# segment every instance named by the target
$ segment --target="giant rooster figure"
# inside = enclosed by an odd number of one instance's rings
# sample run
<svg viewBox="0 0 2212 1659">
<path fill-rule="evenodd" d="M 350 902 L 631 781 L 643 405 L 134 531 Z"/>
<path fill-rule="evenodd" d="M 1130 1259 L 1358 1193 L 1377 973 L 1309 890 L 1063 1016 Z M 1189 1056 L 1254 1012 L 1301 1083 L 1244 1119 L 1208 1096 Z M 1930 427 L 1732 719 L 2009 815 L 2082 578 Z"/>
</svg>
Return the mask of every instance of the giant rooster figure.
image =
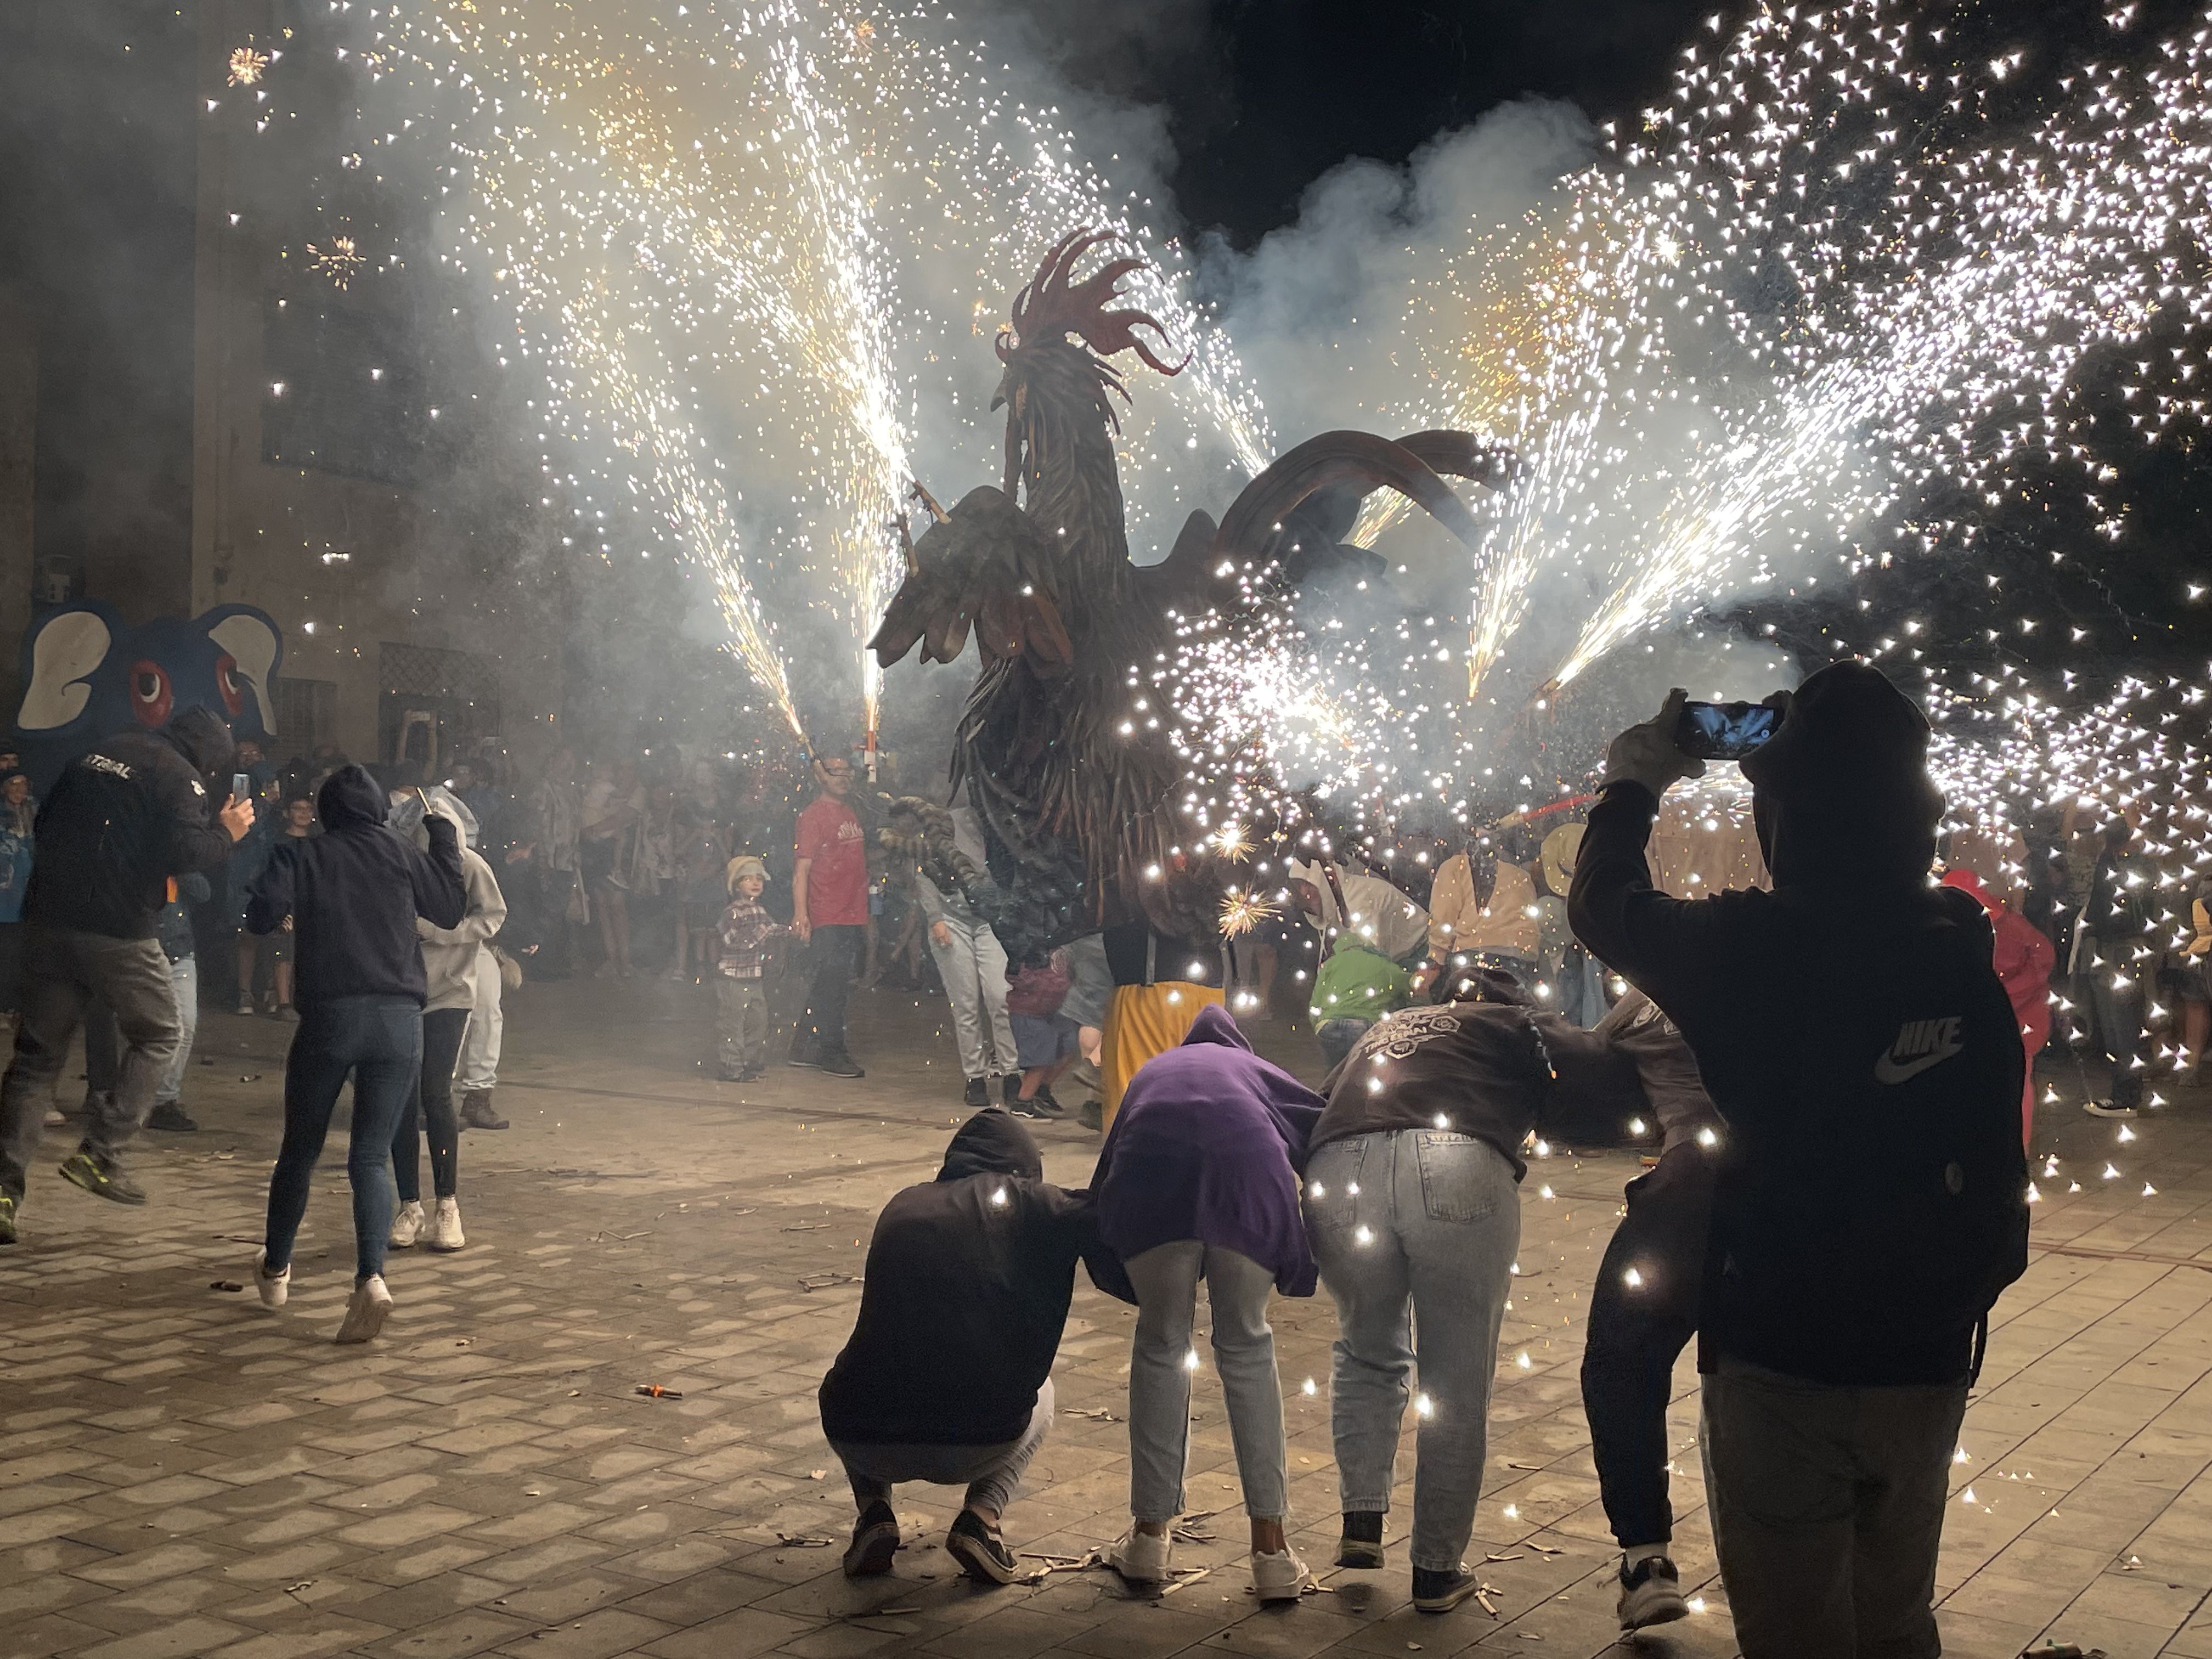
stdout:
<svg viewBox="0 0 2212 1659">
<path fill-rule="evenodd" d="M 1321 559 L 1372 557 L 1336 544 L 1361 496 L 1379 487 L 1396 488 L 1471 544 L 1478 532 L 1471 515 L 1439 474 L 1484 477 L 1504 459 L 1461 433 L 1425 433 L 1395 442 L 1357 431 L 1325 433 L 1291 450 L 1248 485 L 1219 523 L 1194 512 L 1164 562 L 1140 568 L 1129 561 L 1115 444 L 1125 376 L 1108 360 L 1126 349 L 1164 375 L 1179 373 L 1138 335 L 1166 336 L 1151 315 L 1112 307 L 1136 258 L 1115 258 L 1078 282 L 1078 262 L 1109 237 L 1079 228 L 1049 249 L 996 339 L 1004 374 L 992 406 L 1007 409 L 1004 485 L 971 489 L 911 547 L 905 577 L 870 646 L 886 669 L 921 642 L 922 660 L 954 661 L 973 629 L 983 665 L 958 727 L 951 769 L 955 788 L 964 784 L 984 825 L 988 871 L 940 863 L 980 903 L 1016 962 L 1104 925 L 1143 916 L 1170 937 L 1200 938 L 1214 928 L 1223 874 L 1198 854 L 1201 832 L 1182 805 L 1194 784 L 1168 738 L 1175 711 L 1158 706 L 1148 673 L 1171 646 L 1176 619 L 1253 603 L 1253 580 L 1279 594 Z"/>
</svg>

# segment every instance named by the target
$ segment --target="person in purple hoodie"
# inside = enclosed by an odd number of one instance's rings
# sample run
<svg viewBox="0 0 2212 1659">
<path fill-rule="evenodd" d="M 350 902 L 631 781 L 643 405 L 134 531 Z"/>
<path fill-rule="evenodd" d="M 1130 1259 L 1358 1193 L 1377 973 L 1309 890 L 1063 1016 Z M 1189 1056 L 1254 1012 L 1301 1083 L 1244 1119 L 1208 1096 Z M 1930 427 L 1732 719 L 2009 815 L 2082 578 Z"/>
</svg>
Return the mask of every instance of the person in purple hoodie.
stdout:
<svg viewBox="0 0 2212 1659">
<path fill-rule="evenodd" d="M 1150 1060 L 1129 1083 L 1092 1177 L 1100 1236 L 1123 1272 L 1093 1272 L 1101 1288 L 1138 1306 L 1129 1382 L 1133 1526 L 1111 1551 L 1110 1564 L 1129 1581 L 1154 1584 L 1168 1577 L 1171 1522 L 1182 1510 L 1197 1287 L 1204 1279 L 1212 1321 L 1212 1345 L 1222 1382 L 1250 1528 L 1253 1586 L 1261 1601 L 1297 1601 L 1309 1580 L 1306 1568 L 1286 1542 L 1286 1450 L 1282 1405 L 1267 1305 L 1271 1287 L 1300 1297 L 1314 1294 L 1317 1273 L 1301 1218 L 1299 1188 L 1309 1136 L 1325 1104 L 1317 1094 L 1253 1053 L 1228 1012 L 1215 1005 L 1202 1008 L 1182 1044 Z"/>
</svg>

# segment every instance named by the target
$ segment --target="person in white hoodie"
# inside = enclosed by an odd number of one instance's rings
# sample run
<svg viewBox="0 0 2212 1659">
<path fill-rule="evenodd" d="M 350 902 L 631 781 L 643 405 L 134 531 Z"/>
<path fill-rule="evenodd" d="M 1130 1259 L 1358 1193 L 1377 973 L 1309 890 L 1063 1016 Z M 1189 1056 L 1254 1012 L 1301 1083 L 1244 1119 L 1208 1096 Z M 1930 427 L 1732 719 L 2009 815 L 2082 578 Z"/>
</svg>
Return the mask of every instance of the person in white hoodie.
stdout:
<svg viewBox="0 0 2212 1659">
<path fill-rule="evenodd" d="M 473 848 L 477 828 L 467 807 L 441 785 L 394 799 L 392 825 L 427 841 L 422 818 L 432 813 L 452 819 L 461 830 L 465 912 L 455 927 L 441 928 L 416 919 L 428 991 L 423 1013 L 422 1060 L 419 1078 L 394 1133 L 391 1156 L 400 1204 L 392 1223 L 388 1243 L 397 1249 L 423 1243 L 434 1251 L 457 1251 L 466 1243 L 458 1206 L 458 1152 L 460 1126 L 453 1100 L 453 1073 L 475 999 L 477 969 L 484 942 L 497 934 L 506 921 L 507 906 L 489 866 Z M 425 1132 L 429 1142 L 435 1209 L 427 1215 L 420 1197 L 420 1144 Z"/>
<path fill-rule="evenodd" d="M 1290 890 L 1297 904 L 1326 943 L 1345 931 L 1410 969 L 1419 966 L 1426 955 L 1431 930 L 1429 911 L 1389 882 L 1377 876 L 1342 865 L 1292 861 L 1290 872 Z"/>
</svg>

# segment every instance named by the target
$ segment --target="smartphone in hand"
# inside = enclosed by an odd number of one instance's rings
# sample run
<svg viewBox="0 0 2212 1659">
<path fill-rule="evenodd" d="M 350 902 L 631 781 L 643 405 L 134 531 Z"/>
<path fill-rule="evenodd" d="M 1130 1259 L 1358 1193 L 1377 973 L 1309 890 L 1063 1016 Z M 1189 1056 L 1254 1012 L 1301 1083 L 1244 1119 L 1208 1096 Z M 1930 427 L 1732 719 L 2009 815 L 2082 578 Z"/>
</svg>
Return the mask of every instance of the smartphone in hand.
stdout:
<svg viewBox="0 0 2212 1659">
<path fill-rule="evenodd" d="M 252 793 L 252 785 L 251 775 L 241 772 L 233 774 L 231 783 L 231 799 L 237 801 L 251 800 Z"/>
<path fill-rule="evenodd" d="M 1739 761 L 1771 738 L 1780 721 L 1782 711 L 1768 706 L 1740 702 L 1721 704 L 1690 701 L 1683 705 L 1675 733 L 1675 743 L 1681 752 L 1694 758 Z"/>
</svg>

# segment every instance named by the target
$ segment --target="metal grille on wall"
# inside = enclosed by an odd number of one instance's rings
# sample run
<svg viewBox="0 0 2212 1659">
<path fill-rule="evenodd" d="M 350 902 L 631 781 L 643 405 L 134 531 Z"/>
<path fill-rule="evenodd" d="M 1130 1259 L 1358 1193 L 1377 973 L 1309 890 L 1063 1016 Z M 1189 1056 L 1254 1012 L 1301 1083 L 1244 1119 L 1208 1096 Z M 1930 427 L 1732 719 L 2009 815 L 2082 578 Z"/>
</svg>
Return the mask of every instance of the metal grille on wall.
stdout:
<svg viewBox="0 0 2212 1659">
<path fill-rule="evenodd" d="M 380 645 L 379 663 L 381 690 L 403 696 L 458 701 L 495 707 L 498 696 L 496 665 L 490 659 L 471 653 L 411 645 L 386 642 Z"/>
<path fill-rule="evenodd" d="M 276 726 L 276 736 L 280 750 L 289 755 L 307 755 L 320 744 L 331 739 L 336 727 L 337 683 L 278 676 L 270 687 Z"/>
</svg>

